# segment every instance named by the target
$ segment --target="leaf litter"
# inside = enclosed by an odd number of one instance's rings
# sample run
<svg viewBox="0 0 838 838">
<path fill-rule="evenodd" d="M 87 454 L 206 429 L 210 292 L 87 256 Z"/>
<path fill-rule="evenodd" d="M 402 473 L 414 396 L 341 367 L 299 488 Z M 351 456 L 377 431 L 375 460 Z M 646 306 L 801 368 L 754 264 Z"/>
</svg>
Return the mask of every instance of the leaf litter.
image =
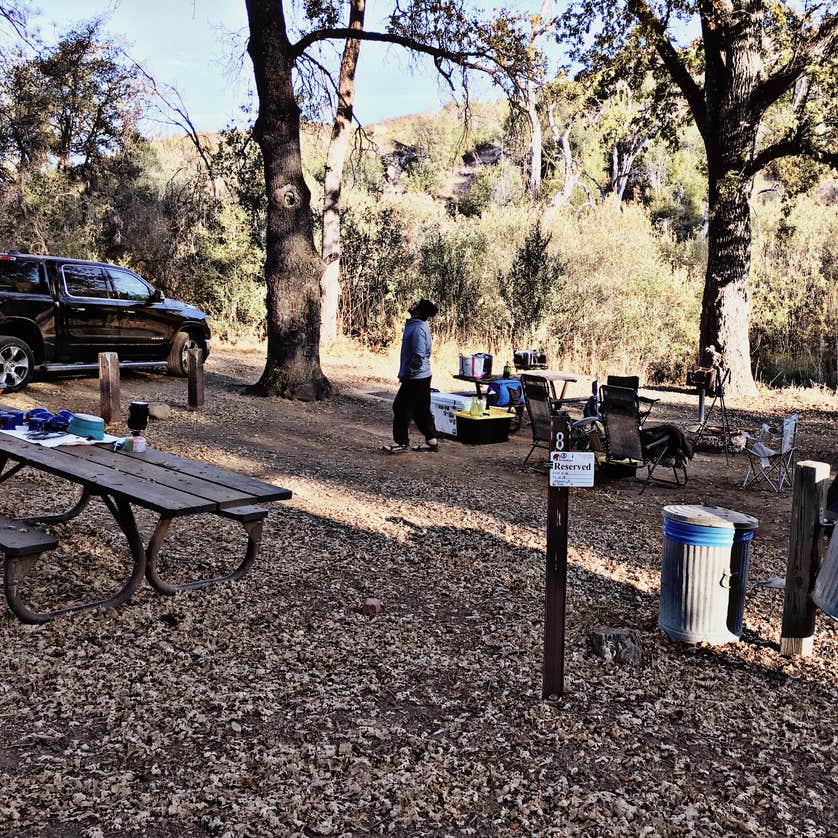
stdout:
<svg viewBox="0 0 838 838">
<path fill-rule="evenodd" d="M 819 615 L 813 656 L 787 659 L 777 653 L 783 592 L 755 587 L 753 581 L 784 575 L 791 497 L 740 491 L 741 456 L 727 469 L 722 453 L 699 453 L 686 488 L 676 490 L 616 481 L 571 493 L 565 697 L 541 700 L 546 477 L 520 467 L 528 448 L 526 427 L 506 445 L 467 447 L 445 441 L 438 457 L 387 458 L 376 451 L 389 438 L 389 404 L 364 392 L 380 389 L 380 379 L 351 364 L 332 371 L 345 392 L 330 403 L 311 405 L 241 397 L 236 383 L 258 376 L 258 356 L 229 349 L 210 358 L 206 409 L 186 411 L 184 382 L 142 375 L 124 376 L 122 396 L 169 403 L 173 419 L 153 424 L 147 432 L 154 446 L 250 474 L 293 489 L 293 501 L 273 505 L 255 569 L 240 583 L 165 598 L 144 587 L 121 609 L 75 615 L 42 627 L 24 627 L 6 613 L 0 623 L 0 698 L 4 722 L 0 736 L 0 827 L 5 835 L 434 836 L 485 835 L 625 836 L 836 835 L 838 677 L 836 624 Z M 714 503 L 758 516 L 761 523 L 754 544 L 742 642 L 720 647 L 677 644 L 657 630 L 662 506 L 672 503 Z M 62 546 L 44 561 L 33 594 L 46 603 L 112 587 L 126 563 L 121 536 L 96 502 L 79 519 L 56 529 Z M 735 421 L 749 427 L 797 409 L 801 414 L 801 458 L 835 451 L 834 419 L 827 394 L 792 391 L 732 405 Z M 174 574 L 221 566 L 244 550 L 244 537 L 227 522 L 205 516 L 179 522 L 163 557 Z M 67 507 L 68 496 L 46 475 L 27 472 L 3 486 L 2 509 Z M 95 413 L 95 381 L 38 384 L 5 400 L 21 406 L 68 404 Z M 594 655 L 589 634 L 600 625 L 629 629 L 644 651 L 640 663 L 624 666 Z M 691 398 L 667 391 L 656 408 L 661 421 L 688 421 L 696 409 Z M 370 597 L 381 602 L 377 614 L 361 613 Z M 139 514 L 146 535 L 155 521 Z"/>
</svg>

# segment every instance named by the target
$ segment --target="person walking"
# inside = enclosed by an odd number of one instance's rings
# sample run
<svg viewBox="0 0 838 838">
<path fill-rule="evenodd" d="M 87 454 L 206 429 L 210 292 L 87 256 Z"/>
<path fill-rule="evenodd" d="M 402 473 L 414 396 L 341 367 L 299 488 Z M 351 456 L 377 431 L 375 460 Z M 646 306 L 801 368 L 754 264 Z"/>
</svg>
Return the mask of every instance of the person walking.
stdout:
<svg viewBox="0 0 838 838">
<path fill-rule="evenodd" d="M 413 451 L 436 452 L 439 448 L 434 421 L 430 408 L 431 402 L 430 390 L 431 378 L 430 358 L 432 346 L 431 334 L 427 320 L 437 314 L 438 307 L 426 299 L 420 299 L 409 307 L 410 318 L 406 323 L 402 339 L 399 374 L 400 386 L 393 404 L 393 434 L 394 444 L 383 447 L 386 452 L 392 454 L 410 451 L 409 426 L 412 419 L 425 438 L 424 442 L 414 446 Z"/>
</svg>

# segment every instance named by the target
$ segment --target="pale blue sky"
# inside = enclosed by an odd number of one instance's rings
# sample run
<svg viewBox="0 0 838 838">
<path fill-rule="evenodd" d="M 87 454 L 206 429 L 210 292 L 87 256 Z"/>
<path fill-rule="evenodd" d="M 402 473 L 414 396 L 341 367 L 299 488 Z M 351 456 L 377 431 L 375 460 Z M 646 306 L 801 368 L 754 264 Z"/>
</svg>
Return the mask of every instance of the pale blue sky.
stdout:
<svg viewBox="0 0 838 838">
<path fill-rule="evenodd" d="M 68 0 L 34 0 L 33 7 L 41 12 L 33 18 L 45 39 L 50 41 L 73 24 L 104 14 L 107 18 L 106 30 L 113 36 L 124 41 L 130 54 L 148 70 L 160 83 L 177 87 L 198 130 L 217 130 L 238 118 L 239 107 L 247 102 L 247 91 L 252 85 L 252 66 L 244 50 L 246 42 L 246 16 L 244 0 Z M 447 100 L 444 91 L 440 91 L 432 65 L 425 61 L 424 70 L 411 76 L 405 51 L 365 42 L 362 47 L 358 73 L 356 114 L 361 121 L 368 123 L 391 117 L 439 109 Z M 367 18 L 374 21 L 374 7 L 369 3 Z"/>
</svg>

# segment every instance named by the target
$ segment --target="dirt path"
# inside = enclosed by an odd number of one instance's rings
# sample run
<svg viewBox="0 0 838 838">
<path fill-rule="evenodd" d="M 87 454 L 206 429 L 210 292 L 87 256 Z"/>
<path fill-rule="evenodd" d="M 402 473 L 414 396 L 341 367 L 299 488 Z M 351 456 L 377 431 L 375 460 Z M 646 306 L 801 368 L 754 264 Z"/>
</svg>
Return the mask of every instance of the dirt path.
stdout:
<svg viewBox="0 0 838 838">
<path fill-rule="evenodd" d="M 149 428 L 148 439 L 156 447 L 239 470 L 293 489 L 294 501 L 273 508 L 258 566 L 241 584 L 164 599 L 144 587 L 130 605 L 116 611 L 80 615 L 34 630 L 0 617 L 0 779 L 0 829 L 7 835 L 631 835 L 836 835 L 838 788 L 835 758 L 838 705 L 838 633 L 833 622 L 819 616 L 814 657 L 791 660 L 777 653 L 782 593 L 749 587 L 743 642 L 715 648 L 674 643 L 656 629 L 661 547 L 660 508 L 676 502 L 720 504 L 760 518 L 752 559 L 751 581 L 784 574 L 791 497 L 738 489 L 745 465 L 740 455 L 728 469 L 721 454 L 698 454 L 685 489 L 649 488 L 624 481 L 572 493 L 566 698 L 559 702 L 540 701 L 546 478 L 520 468 L 528 447 L 526 429 L 505 445 L 466 447 L 447 441 L 438 455 L 383 456 L 391 415 L 387 394 L 395 389 L 388 367 L 346 358 L 327 362 L 327 371 L 344 393 L 326 405 L 243 398 L 240 384 L 258 377 L 260 354 L 227 349 L 210 357 L 206 410 L 188 412 L 183 381 L 138 375 L 123 378 L 123 396 L 171 403 L 174 417 Z M 800 458 L 835 460 L 836 436 L 830 397 L 798 390 L 732 406 L 735 420 L 747 428 L 796 410 L 801 416 Z M 121 553 L 95 503 L 72 527 L 74 549 L 52 560 L 72 562 L 80 586 L 92 576 L 102 586 Z M 221 521 L 194 519 L 185 538 L 168 553 L 175 567 L 240 549 L 238 537 Z M 6 402 L 96 412 L 96 380 L 41 382 Z M 635 628 L 644 646 L 644 661 L 634 668 L 605 663 L 591 652 L 587 633 L 597 624 Z M 53 484 L 38 476 L 4 485 L 0 511 L 63 502 Z M 693 398 L 661 392 L 656 418 L 684 422 L 695 414 Z M 357 606 L 371 594 L 384 602 L 378 618 L 363 618 Z"/>
</svg>

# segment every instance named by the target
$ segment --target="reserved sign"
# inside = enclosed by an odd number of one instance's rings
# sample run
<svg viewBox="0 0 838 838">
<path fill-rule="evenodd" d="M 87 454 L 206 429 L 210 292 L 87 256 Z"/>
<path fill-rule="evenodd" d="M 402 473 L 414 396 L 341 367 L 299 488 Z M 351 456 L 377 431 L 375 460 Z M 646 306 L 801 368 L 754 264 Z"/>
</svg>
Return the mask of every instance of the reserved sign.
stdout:
<svg viewBox="0 0 838 838">
<path fill-rule="evenodd" d="M 554 487 L 593 487 L 595 472 L 594 452 L 558 451 L 551 451 L 550 456 L 550 463 L 549 486 Z"/>
</svg>

